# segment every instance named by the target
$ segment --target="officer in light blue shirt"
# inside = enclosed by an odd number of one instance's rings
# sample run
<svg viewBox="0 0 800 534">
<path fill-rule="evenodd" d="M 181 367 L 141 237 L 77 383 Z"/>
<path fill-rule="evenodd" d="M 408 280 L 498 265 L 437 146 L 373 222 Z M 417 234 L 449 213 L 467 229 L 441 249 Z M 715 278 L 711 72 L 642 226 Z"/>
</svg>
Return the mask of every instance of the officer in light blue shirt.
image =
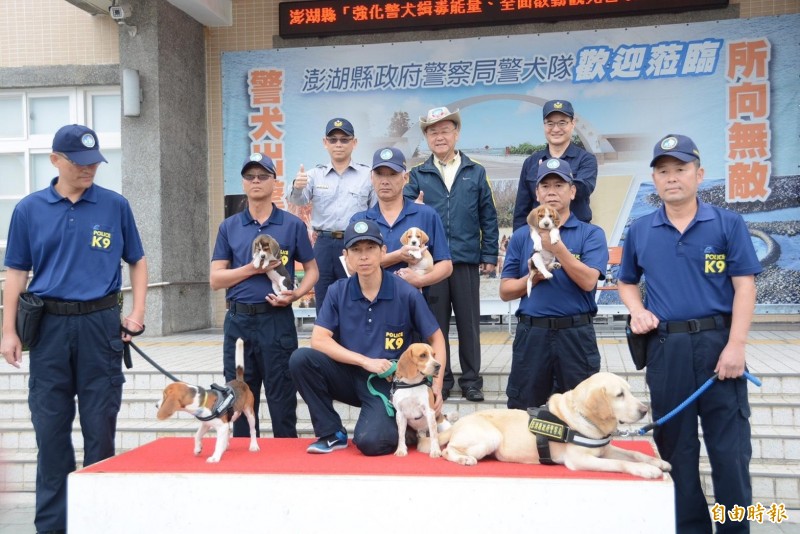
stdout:
<svg viewBox="0 0 800 534">
<path fill-rule="evenodd" d="M 352 161 L 352 154 L 358 143 L 352 124 L 346 119 L 338 117 L 327 122 L 323 144 L 332 159 L 329 164 L 316 166 L 306 172 L 302 164 L 287 194 L 287 202 L 297 206 L 311 205 L 311 226 L 315 233 L 314 253 L 319 267 L 319 279 L 314 288 L 316 310 L 318 315 L 329 285 L 336 280 L 347 276 L 339 258 L 343 250 L 343 233 L 353 214 L 365 210 L 377 202 L 370 180 L 370 166 Z"/>
</svg>

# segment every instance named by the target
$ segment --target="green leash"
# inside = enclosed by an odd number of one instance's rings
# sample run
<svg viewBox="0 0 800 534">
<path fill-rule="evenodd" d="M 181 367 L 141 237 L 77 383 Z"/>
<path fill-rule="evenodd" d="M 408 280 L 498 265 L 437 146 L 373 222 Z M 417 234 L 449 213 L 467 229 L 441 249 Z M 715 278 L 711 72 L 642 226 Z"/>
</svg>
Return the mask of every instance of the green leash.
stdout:
<svg viewBox="0 0 800 534">
<path fill-rule="evenodd" d="M 397 360 L 391 360 L 391 367 L 386 371 L 382 373 L 371 373 L 368 378 L 367 385 L 369 392 L 373 395 L 381 398 L 385 406 L 388 415 L 391 417 L 395 417 L 395 411 L 391 402 L 388 398 L 376 389 L 373 386 L 371 382 L 374 377 L 384 379 L 394 374 L 397 368 Z"/>
</svg>

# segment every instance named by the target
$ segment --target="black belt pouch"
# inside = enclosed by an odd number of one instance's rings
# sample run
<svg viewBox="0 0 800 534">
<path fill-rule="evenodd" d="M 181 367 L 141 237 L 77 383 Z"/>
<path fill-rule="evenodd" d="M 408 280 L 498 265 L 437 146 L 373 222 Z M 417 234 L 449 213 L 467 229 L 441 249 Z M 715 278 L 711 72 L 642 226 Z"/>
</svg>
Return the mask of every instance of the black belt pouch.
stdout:
<svg viewBox="0 0 800 534">
<path fill-rule="evenodd" d="M 39 297 L 32 293 L 27 292 L 20 294 L 16 320 L 16 327 L 17 333 L 23 345 L 28 346 L 32 345 L 38 338 L 40 327 L 42 317 L 44 313 L 44 302 Z"/>
<path fill-rule="evenodd" d="M 630 328 L 631 317 L 628 315 L 625 329 L 628 347 L 632 357 L 633 362 L 637 370 L 643 369 L 647 363 L 647 347 L 650 335 L 650 333 L 642 334 L 634 334 Z"/>
</svg>

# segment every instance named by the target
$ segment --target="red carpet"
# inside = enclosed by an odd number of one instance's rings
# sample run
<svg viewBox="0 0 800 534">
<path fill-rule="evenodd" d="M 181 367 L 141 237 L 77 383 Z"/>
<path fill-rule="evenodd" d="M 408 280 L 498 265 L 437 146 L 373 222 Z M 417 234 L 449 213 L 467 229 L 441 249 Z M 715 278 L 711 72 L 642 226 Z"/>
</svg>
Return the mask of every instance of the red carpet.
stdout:
<svg viewBox="0 0 800 534">
<path fill-rule="evenodd" d="M 475 466 L 463 466 L 441 459 L 432 459 L 411 449 L 407 457 L 399 458 L 392 455 L 377 457 L 364 457 L 352 443 L 345 449 L 322 455 L 307 454 L 306 449 L 313 439 L 286 439 L 264 438 L 258 440 L 261 452 L 248 452 L 249 438 L 233 438 L 220 463 L 208 464 L 205 459 L 213 453 L 215 438 L 204 439 L 204 449 L 200 456 L 193 455 L 193 438 L 162 438 L 84 469 L 81 473 L 223 473 L 333 475 L 434 476 L 546 478 L 559 478 L 643 480 L 626 474 L 570 471 L 565 467 L 504 463 L 491 459 L 482 460 Z M 651 445 L 645 441 L 614 441 L 616 446 L 654 455 Z"/>
</svg>

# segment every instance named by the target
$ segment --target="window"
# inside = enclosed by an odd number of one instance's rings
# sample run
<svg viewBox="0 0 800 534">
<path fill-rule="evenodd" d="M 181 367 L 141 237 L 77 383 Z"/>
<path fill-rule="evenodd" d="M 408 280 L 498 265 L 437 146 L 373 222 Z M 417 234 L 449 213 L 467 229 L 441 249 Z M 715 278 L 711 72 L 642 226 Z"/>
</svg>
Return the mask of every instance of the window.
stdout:
<svg viewBox="0 0 800 534">
<path fill-rule="evenodd" d="M 4 246 L 7 238 L 11 215 L 14 207 L 26 194 L 48 187 L 56 172 L 49 159 L 53 136 L 58 128 L 66 124 L 77 123 L 84 124 L 96 130 L 100 143 L 101 151 L 109 163 L 100 165 L 94 181 L 104 187 L 121 192 L 121 107 L 119 87 L 66 87 L 57 88 L 18 90 L 0 90 L 0 151 L 0 246 Z"/>
</svg>

